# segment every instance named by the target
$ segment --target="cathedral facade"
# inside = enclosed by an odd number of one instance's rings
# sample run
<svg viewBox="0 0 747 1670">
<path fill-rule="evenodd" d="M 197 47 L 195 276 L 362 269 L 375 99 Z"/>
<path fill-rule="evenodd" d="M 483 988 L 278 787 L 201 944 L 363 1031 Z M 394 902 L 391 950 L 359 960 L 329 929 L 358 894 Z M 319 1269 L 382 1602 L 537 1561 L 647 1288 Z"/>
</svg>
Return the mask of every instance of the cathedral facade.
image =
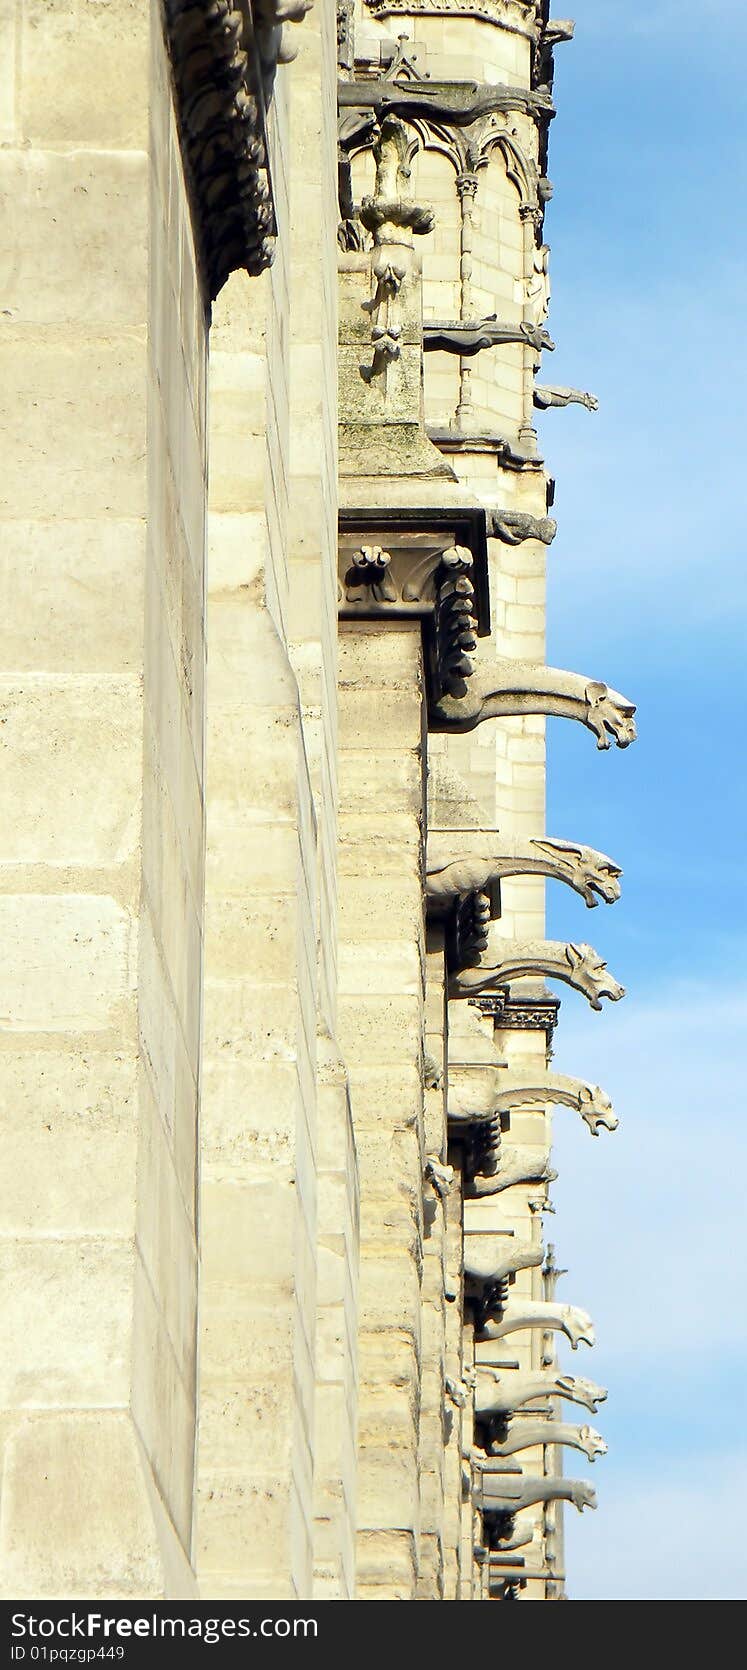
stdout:
<svg viewBox="0 0 747 1670">
<path fill-rule="evenodd" d="M 546 665 L 545 570 L 552 560 L 554 483 L 539 450 L 535 413 L 595 398 L 550 381 L 548 202 L 554 54 L 574 33 L 539 0 L 8 0 L 0 10 L 0 177 L 5 204 L 0 314 L 3 574 L 2 1078 L 6 1136 L 2 1253 L 5 1269 L 0 1570 L 6 1597 L 245 1600 L 565 1599 L 563 1512 L 595 1507 L 587 1466 L 606 1446 L 590 1422 L 607 1392 L 559 1366 L 555 1345 L 593 1346 L 592 1319 L 568 1298 L 543 1224 L 552 1199 L 552 1117 L 578 1118 L 608 1141 L 617 1121 L 606 1089 L 552 1069 L 561 993 L 572 987 L 596 1010 L 625 994 L 585 935 L 583 908 L 619 899 L 619 865 L 583 843 L 583 827 L 545 831 L 545 718 L 581 722 L 600 753 L 635 740 L 634 704 L 605 683 L 590 640 L 588 670 Z M 546 881 L 579 894 L 575 942 L 545 937 Z"/>
</svg>

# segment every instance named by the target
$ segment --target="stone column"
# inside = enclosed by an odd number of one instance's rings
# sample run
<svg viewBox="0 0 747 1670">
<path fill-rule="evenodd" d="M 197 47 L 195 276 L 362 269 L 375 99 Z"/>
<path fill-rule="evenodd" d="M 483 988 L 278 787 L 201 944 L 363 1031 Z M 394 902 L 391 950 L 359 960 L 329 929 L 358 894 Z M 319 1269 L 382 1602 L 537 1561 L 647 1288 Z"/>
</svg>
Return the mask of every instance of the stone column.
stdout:
<svg viewBox="0 0 747 1670">
<path fill-rule="evenodd" d="M 414 1599 L 418 1566 L 419 1510 L 419 1419 L 421 1384 L 421 1276 L 423 1252 L 423 1094 L 421 1069 L 424 1019 L 424 945 L 422 855 L 423 774 L 422 745 L 423 706 L 421 624 L 359 622 L 340 633 L 340 969 L 338 1034 L 349 1072 L 361 1185 L 361 1240 L 359 1364 L 358 1598 Z"/>
<path fill-rule="evenodd" d="M 7 593 L 1 610 L 4 804 L 0 909 L 3 943 L 1 1073 L 10 1105 L 4 1145 L 2 1216 L 4 1287 L 2 1593 L 16 1597 L 186 1597 L 195 1591 L 191 1569 L 196 1299 L 195 1174 L 202 945 L 203 833 L 202 757 L 205 329 L 158 8 L 28 1 L 16 18 L 17 71 L 13 99 L 0 98 L 7 142 L 0 155 L 4 240 L 12 255 L 4 276 L 0 355 L 2 545 Z M 0 71 L 13 75 L 12 49 Z"/>
</svg>

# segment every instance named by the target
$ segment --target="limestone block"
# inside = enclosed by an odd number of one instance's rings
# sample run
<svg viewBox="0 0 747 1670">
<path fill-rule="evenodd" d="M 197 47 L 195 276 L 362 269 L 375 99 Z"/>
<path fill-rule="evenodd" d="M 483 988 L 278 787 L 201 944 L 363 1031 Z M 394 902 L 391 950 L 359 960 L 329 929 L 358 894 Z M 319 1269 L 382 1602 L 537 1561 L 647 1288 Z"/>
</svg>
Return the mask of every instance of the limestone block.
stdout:
<svg viewBox="0 0 747 1670">
<path fill-rule="evenodd" d="M 17 1238 L 0 1247 L 5 1292 L 4 1323 L 7 1348 L 0 1374 L 0 1406 L 60 1408 L 72 1404 L 126 1405 L 129 1394 L 129 1331 L 132 1300 L 133 1248 L 130 1241 L 100 1238 L 62 1240 Z"/>
<path fill-rule="evenodd" d="M 136 1434 L 129 1416 L 108 1410 L 68 1412 L 25 1420 L 6 1443 L 0 1535 L 5 1597 L 49 1599 L 160 1597 L 168 1592 Z"/>
<path fill-rule="evenodd" d="M 176 1331 L 179 1318 L 174 1316 L 174 1285 L 181 1287 L 183 1310 L 193 1337 L 196 1324 L 196 1261 L 194 1257 L 180 1265 L 172 1278 L 171 1291 L 156 1294 L 140 1259 L 136 1261 L 134 1291 L 135 1323 L 132 1338 L 132 1412 L 160 1493 L 167 1506 L 183 1548 L 190 1548 L 192 1526 L 195 1431 L 195 1392 L 194 1383 L 195 1341 L 175 1344 L 171 1330 Z"/>
<path fill-rule="evenodd" d="M 24 1054 L 2 1053 L 3 1092 L 7 1115 L 4 1125 L 4 1162 L 0 1176 L 0 1234 L 25 1236 L 81 1231 L 87 1234 L 131 1236 L 135 1231 L 132 1186 L 136 1139 L 136 1091 L 134 1062 L 130 1056 L 89 1051 L 79 1054 L 31 1050 Z"/>
<path fill-rule="evenodd" d="M 138 806 L 142 761 L 131 745 L 141 707 L 139 681 L 98 676 L 94 687 L 90 680 L 28 675 L 22 684 L 0 679 L 0 722 L 2 726 L 3 777 L 6 793 L 2 856 L 5 861 L 62 865 L 112 864 L 133 856 L 138 834 Z M 110 761 L 111 770 L 102 774 L 101 759 Z M 38 770 L 41 758 L 45 759 L 43 776 Z"/>
<path fill-rule="evenodd" d="M 135 978 L 131 923 L 126 913 L 111 898 L 80 895 L 0 895 L 0 935 L 4 948 L 0 985 L 0 1010 L 7 1030 L 21 1032 L 96 1032 L 116 1028 L 119 1043 L 130 1033 L 131 1001 Z"/>
<path fill-rule="evenodd" d="M 142 644 L 144 525 L 141 521 L 109 518 L 104 524 L 100 520 L 30 521 L 15 519 L 3 526 L 0 559 L 0 592 L 8 601 L 0 612 L 0 660 L 5 671 L 22 672 L 43 668 L 48 675 L 104 673 L 123 676 L 141 666 Z M 112 596 L 117 598 L 117 609 L 110 608 Z"/>
<path fill-rule="evenodd" d="M 147 243 L 147 163 L 143 153 L 64 153 L 25 151 L 0 153 L 0 210 L 4 227 L 4 257 L 0 264 L 4 308 L 15 324 L 44 326 L 58 322 L 91 330 L 108 325 L 137 327 L 142 318 L 146 279 Z M 117 239 L 102 235 L 102 228 L 117 225 Z M 49 51 L 49 41 L 45 41 L 44 58 Z M 59 108 L 59 83 L 55 99 Z"/>
<path fill-rule="evenodd" d="M 100 149 L 126 147 L 144 150 L 147 143 L 147 103 L 142 94 L 148 79 L 149 11 L 136 0 L 110 0 L 106 6 L 91 5 L 88 0 L 56 0 L 52 7 L 43 0 L 27 0 L 22 9 L 20 109 L 21 130 L 24 140 L 51 148 L 73 144 Z M 80 74 L 83 62 L 95 65 L 95 73 Z"/>
<path fill-rule="evenodd" d="M 119 338 L 47 340 L 14 325 L 6 325 L 0 345 L 0 425 L 6 437 L 6 456 L 0 493 L 0 509 L 26 519 L 37 515 L 82 518 L 99 514 L 104 504 L 107 514 L 119 517 L 142 516 L 145 509 L 145 346 L 138 328 Z"/>
</svg>

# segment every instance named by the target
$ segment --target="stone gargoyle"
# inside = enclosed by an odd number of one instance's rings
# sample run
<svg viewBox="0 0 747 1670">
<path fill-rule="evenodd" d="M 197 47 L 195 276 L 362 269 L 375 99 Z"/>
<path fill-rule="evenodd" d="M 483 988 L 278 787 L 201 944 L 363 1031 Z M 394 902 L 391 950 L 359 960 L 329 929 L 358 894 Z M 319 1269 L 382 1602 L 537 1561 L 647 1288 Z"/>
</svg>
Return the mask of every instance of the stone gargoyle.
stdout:
<svg viewBox="0 0 747 1670">
<path fill-rule="evenodd" d="M 548 1153 L 541 1147 L 513 1146 L 507 1151 L 499 1145 L 496 1157 L 497 1170 L 493 1173 L 479 1171 L 470 1179 L 464 1191 L 470 1198 L 482 1198 L 498 1194 L 518 1184 L 542 1182 L 550 1183 L 556 1181 L 558 1174 L 552 1167 Z"/>
<path fill-rule="evenodd" d="M 559 1398 L 581 1405 L 594 1415 L 608 1396 L 606 1389 L 583 1377 L 548 1371 L 521 1372 L 513 1371 L 499 1371 L 486 1364 L 478 1364 L 475 1395 L 475 1414 L 483 1419 L 507 1417 L 523 1407 L 540 1399 Z"/>
<path fill-rule="evenodd" d="M 586 1506 L 593 1509 L 597 1506 L 596 1492 L 593 1487 L 584 1481 L 569 1479 L 559 1476 L 516 1480 L 514 1476 L 505 1476 L 505 1494 L 501 1494 L 501 1479 L 499 1474 L 490 1478 L 490 1494 L 487 1499 L 483 1496 L 483 1512 L 507 1515 L 511 1517 L 522 1510 L 536 1504 L 560 1500 L 571 1502 L 581 1513 Z"/>
<path fill-rule="evenodd" d="M 533 405 L 540 410 L 546 410 L 550 408 L 564 408 L 574 404 L 581 405 L 591 412 L 597 412 L 599 404 L 598 399 L 588 392 L 565 386 L 545 386 L 535 385 L 533 392 Z"/>
<path fill-rule="evenodd" d="M 483 1236 L 466 1235 L 464 1239 L 464 1273 L 467 1280 L 481 1287 L 491 1287 L 500 1285 L 511 1275 L 523 1269 L 541 1266 L 544 1258 L 543 1249 L 527 1242 L 511 1246 L 498 1256 L 493 1252 L 485 1252 Z"/>
<path fill-rule="evenodd" d="M 430 729 L 437 731 L 468 732 L 487 719 L 530 714 L 552 715 L 577 720 L 592 731 L 601 750 L 609 749 L 612 740 L 623 749 L 636 739 L 635 705 L 601 681 L 590 679 L 581 674 L 545 666 L 541 663 L 493 659 L 477 663 L 461 694 L 444 696 L 432 707 L 429 717 Z"/>
<path fill-rule="evenodd" d="M 476 841 L 473 831 L 466 831 L 463 838 L 464 851 L 457 850 L 457 836 L 453 832 L 428 835 L 426 882 L 428 903 L 438 904 L 463 894 L 486 890 L 505 877 L 534 874 L 560 880 L 581 895 L 589 907 L 595 907 L 600 899 L 609 904 L 619 900 L 621 869 L 610 857 L 585 845 L 544 837 L 505 836 L 497 832 L 481 834 Z"/>
<path fill-rule="evenodd" d="M 592 1347 L 595 1343 L 595 1331 L 591 1317 L 583 1310 L 572 1305 L 552 1301 L 517 1298 L 508 1300 L 502 1308 L 500 1320 L 486 1322 L 481 1330 L 480 1341 L 485 1342 L 504 1338 L 510 1333 L 527 1329 L 540 1329 L 545 1332 L 559 1331 L 565 1334 L 574 1350 L 582 1343 Z"/>
<path fill-rule="evenodd" d="M 481 956 L 478 964 L 451 973 L 448 994 L 453 998 L 471 998 L 487 987 L 507 985 L 510 981 L 526 976 L 543 976 L 560 980 L 582 993 L 595 1011 L 601 1010 L 603 997 L 615 1002 L 625 996 L 625 989 L 607 971 L 606 965 L 594 948 L 583 942 L 577 944 L 554 941 L 520 941 L 507 939 L 503 941 L 495 940 L 487 955 Z"/>
<path fill-rule="evenodd" d="M 540 1445 L 563 1445 L 578 1449 L 592 1462 L 607 1453 L 607 1443 L 588 1423 L 580 1426 L 553 1420 L 520 1421 L 510 1428 L 507 1438 L 501 1442 L 491 1444 L 489 1458 L 477 1457 L 476 1463 L 484 1474 L 491 1472 L 490 1457 L 505 1458 L 528 1448 Z"/>
<path fill-rule="evenodd" d="M 619 1122 L 608 1096 L 600 1087 L 566 1075 L 549 1073 L 543 1076 L 537 1069 L 527 1069 L 522 1073 L 513 1069 L 508 1073 L 495 1073 L 490 1080 L 494 1086 L 490 1114 L 497 1115 L 510 1112 L 520 1107 L 535 1105 L 565 1105 L 577 1111 L 593 1135 L 597 1136 L 602 1128 L 611 1132 L 617 1129 Z M 449 1104 L 449 1119 L 453 1118 Z"/>
</svg>

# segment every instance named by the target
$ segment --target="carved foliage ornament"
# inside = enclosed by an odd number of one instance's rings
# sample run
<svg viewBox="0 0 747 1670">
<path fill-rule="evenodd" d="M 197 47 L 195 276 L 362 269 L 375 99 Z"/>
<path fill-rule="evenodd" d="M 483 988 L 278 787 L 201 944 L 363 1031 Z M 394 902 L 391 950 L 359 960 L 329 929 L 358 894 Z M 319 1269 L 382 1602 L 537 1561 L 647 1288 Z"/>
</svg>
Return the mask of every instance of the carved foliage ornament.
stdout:
<svg viewBox="0 0 747 1670">
<path fill-rule="evenodd" d="M 389 613 L 428 615 L 433 617 L 438 684 L 443 694 L 458 695 L 473 672 L 472 656 L 477 644 L 477 605 L 472 575 L 473 555 L 466 547 L 454 545 L 443 549 L 438 547 L 406 557 L 402 552 L 392 553 L 377 546 L 364 546 L 343 554 L 340 587 L 340 602 L 342 615 L 379 615 Z"/>
<path fill-rule="evenodd" d="M 286 23 L 302 20 L 312 0 L 254 0 L 251 10 L 247 0 L 162 0 L 166 39 L 173 73 L 175 104 L 182 153 L 190 197 L 198 258 L 207 295 L 212 301 L 232 271 L 241 267 L 256 275 L 269 265 L 273 257 L 276 228 L 265 136 L 265 115 L 276 67 L 295 55 L 285 32 Z"/>
</svg>

